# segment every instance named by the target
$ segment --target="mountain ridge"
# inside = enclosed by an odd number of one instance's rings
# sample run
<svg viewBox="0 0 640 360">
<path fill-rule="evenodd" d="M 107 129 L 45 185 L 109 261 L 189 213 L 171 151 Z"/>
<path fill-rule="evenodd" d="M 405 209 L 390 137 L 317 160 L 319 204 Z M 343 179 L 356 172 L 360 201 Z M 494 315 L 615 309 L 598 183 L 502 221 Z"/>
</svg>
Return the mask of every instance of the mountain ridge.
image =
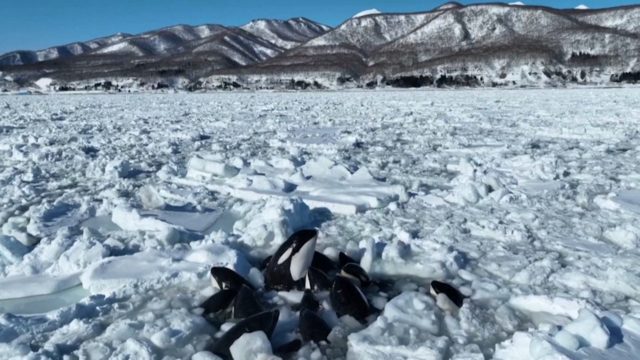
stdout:
<svg viewBox="0 0 640 360">
<path fill-rule="evenodd" d="M 285 20 L 259 19 L 238 27 L 207 24 L 198 26 L 176 25 L 135 35 L 123 34 L 119 40 L 80 49 L 63 57 L 22 65 L 0 66 L 0 70 L 27 84 L 47 75 L 57 83 L 74 87 L 87 86 L 92 79 L 137 79 L 137 83 L 164 83 L 171 87 L 195 89 L 205 88 L 311 88 L 440 85 L 488 86 L 537 85 L 553 85 L 568 83 L 603 83 L 640 80 L 640 5 L 628 5 L 602 9 L 558 9 L 544 6 L 510 5 L 503 2 L 465 5 L 450 2 L 428 11 L 408 13 L 373 13 L 350 18 L 333 28 L 302 17 Z"/>
</svg>

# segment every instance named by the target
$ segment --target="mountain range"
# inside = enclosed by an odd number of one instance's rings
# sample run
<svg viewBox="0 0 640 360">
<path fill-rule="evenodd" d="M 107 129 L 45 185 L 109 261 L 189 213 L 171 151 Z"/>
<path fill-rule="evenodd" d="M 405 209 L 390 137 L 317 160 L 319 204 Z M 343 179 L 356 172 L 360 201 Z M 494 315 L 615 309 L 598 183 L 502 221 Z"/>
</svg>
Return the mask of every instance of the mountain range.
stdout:
<svg viewBox="0 0 640 360">
<path fill-rule="evenodd" d="M 0 56 L 0 87 L 28 87 L 44 83 L 40 79 L 47 78 L 46 87 L 57 90 L 95 89 L 114 86 L 118 90 L 144 87 L 197 89 L 218 88 L 279 88 L 302 89 L 348 87 L 493 86 L 556 85 L 570 83 L 603 84 L 640 81 L 640 5 L 600 9 L 563 9 L 515 4 L 494 3 L 467 5 L 451 2 L 430 11 L 415 13 L 381 13 L 376 10 L 367 10 L 332 28 L 305 18 L 285 20 L 256 20 L 239 28 L 219 25 L 174 26 L 135 35 L 121 33 L 85 42 L 79 42 L 38 51 L 16 51 Z"/>
</svg>

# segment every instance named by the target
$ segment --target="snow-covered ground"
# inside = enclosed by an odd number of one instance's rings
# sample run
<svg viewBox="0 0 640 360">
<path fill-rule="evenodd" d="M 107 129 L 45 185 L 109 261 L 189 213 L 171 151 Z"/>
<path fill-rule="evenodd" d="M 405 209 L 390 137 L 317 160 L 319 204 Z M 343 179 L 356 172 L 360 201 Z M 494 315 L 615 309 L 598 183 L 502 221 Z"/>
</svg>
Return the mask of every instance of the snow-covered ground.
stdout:
<svg viewBox="0 0 640 360">
<path fill-rule="evenodd" d="M 147 95 L 65 95 L 0 97 L 0 358 L 24 359 L 214 359 L 206 350 L 219 331 L 194 309 L 213 292 L 208 272 L 211 265 L 231 267 L 258 284 L 261 276 L 252 266 L 274 251 L 295 229 L 319 227 L 318 250 L 330 253 L 340 249 L 357 258 L 372 238 L 377 252 L 370 269 L 373 279 L 393 280 L 399 293 L 394 299 L 368 294 L 373 306 L 382 309 L 379 317 L 367 327 L 336 326 L 329 346 L 306 345 L 297 355 L 304 358 L 395 359 L 634 359 L 640 351 L 640 154 L 638 89 L 487 90 L 320 93 L 242 93 Z M 443 311 L 429 294 L 428 285 L 432 278 L 449 282 L 471 297 L 459 311 Z M 273 346 L 295 328 L 295 314 L 284 305 L 293 295 L 271 293 L 271 303 L 283 306 Z"/>
</svg>

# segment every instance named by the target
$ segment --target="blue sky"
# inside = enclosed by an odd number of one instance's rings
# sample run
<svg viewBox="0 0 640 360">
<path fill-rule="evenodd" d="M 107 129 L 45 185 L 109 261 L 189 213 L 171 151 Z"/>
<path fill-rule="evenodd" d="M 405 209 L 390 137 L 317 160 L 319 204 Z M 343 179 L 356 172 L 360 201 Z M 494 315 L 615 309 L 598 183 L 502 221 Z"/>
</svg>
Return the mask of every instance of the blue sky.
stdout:
<svg viewBox="0 0 640 360">
<path fill-rule="evenodd" d="M 268 18 L 283 19 L 302 16 L 334 27 L 353 15 L 363 10 L 374 8 L 384 12 L 410 12 L 430 10 L 449 0 L 0 0 L 2 4 L 2 18 L 0 22 L 0 54 L 15 50 L 35 50 L 77 41 L 85 41 L 119 32 L 137 33 L 177 24 L 198 25 L 208 23 L 227 25 L 241 25 L 257 18 Z M 529 5 L 545 5 L 560 8 L 573 8 L 581 3 L 593 8 L 598 8 L 638 3 L 640 0 L 519 0 Z M 476 3 L 482 1 L 457 1 L 464 4 Z"/>
</svg>

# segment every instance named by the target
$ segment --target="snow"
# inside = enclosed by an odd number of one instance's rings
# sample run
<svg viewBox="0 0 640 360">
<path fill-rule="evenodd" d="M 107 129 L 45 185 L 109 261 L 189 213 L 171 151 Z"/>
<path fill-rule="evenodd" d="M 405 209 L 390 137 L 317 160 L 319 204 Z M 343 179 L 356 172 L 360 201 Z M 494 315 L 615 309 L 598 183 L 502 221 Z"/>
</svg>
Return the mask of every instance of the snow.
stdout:
<svg viewBox="0 0 640 360">
<path fill-rule="evenodd" d="M 442 5 L 434 9 L 435 10 L 444 10 L 457 8 L 462 7 L 462 5 L 454 1 L 455 2 L 449 2 Z"/>
<path fill-rule="evenodd" d="M 234 251 L 223 247 L 214 246 L 202 249 L 198 248 L 181 255 L 149 250 L 131 255 L 105 259 L 90 265 L 80 277 L 83 287 L 93 294 L 108 294 L 125 287 L 135 286 L 139 288 L 147 286 L 153 286 L 153 282 L 160 282 L 167 285 L 184 281 L 196 280 L 206 276 L 211 266 L 226 266 L 246 273 L 248 265 L 244 259 Z"/>
<path fill-rule="evenodd" d="M 271 159 L 270 163 L 263 161 L 253 162 L 242 170 L 228 164 L 193 157 L 188 164 L 188 170 L 185 178 L 171 178 L 176 184 L 207 187 L 209 189 L 227 194 L 248 201 L 254 201 L 267 198 L 290 197 L 301 198 L 310 208 L 326 208 L 333 212 L 347 215 L 387 206 L 393 200 L 407 201 L 407 194 L 404 186 L 387 184 L 374 178 L 364 166 L 353 173 L 341 165 L 336 164 L 322 155 L 301 166 L 292 165 L 282 167 L 282 159 Z M 287 139 L 283 141 L 273 141 L 272 146 L 297 146 L 299 139 Z"/>
<path fill-rule="evenodd" d="M 358 18 L 363 16 L 379 14 L 382 13 L 376 9 L 368 9 L 370 10 L 365 10 L 356 14 L 351 18 Z"/>
<path fill-rule="evenodd" d="M 587 6 L 582 4 L 580 6 L 579 4 L 576 8 L 575 6 L 575 9 L 582 10 L 586 10 L 591 9 Z"/>
<path fill-rule="evenodd" d="M 383 358 L 433 360 L 444 359 L 444 353 L 449 345 L 449 340 L 445 337 L 438 337 L 439 329 L 439 319 L 442 315 L 436 307 L 434 301 L 428 295 L 412 292 L 405 292 L 387 303 L 381 316 L 365 330 L 349 335 L 348 342 L 349 347 L 347 356 L 351 359 L 376 359 Z M 397 336 L 404 333 L 410 336 Z"/>
<path fill-rule="evenodd" d="M 269 20 L 263 19 L 255 20 L 241 27 L 244 30 L 281 48 L 287 49 L 291 49 L 296 47 L 303 43 L 328 31 L 330 27 L 314 22 L 304 18 L 295 18 L 284 21 L 278 20 Z M 275 55 L 271 50 L 266 49 L 265 55 L 268 57 Z M 258 44 L 253 44 L 252 47 L 258 46 Z"/>
<path fill-rule="evenodd" d="M 2 293 L 0 293 L 0 300 L 9 299 L 14 299 L 34 296 L 52 294 L 75 286 L 80 284 L 79 274 L 69 274 L 71 275 L 59 276 L 38 275 L 26 276 L 11 276 L 0 279 L 0 285 L 2 288 Z"/>
<path fill-rule="evenodd" d="M 369 91 L 298 93 L 141 94 L 134 96 L 59 95 L 30 97 L 6 96 L 0 109 L 0 227 L 0 353 L 18 358 L 216 359 L 207 349 L 223 329 L 199 316 L 196 307 L 214 293 L 209 272 L 211 265 L 232 268 L 259 288 L 265 279 L 254 266 L 300 228 L 319 228 L 316 249 L 334 259 L 341 250 L 356 259 L 385 290 L 363 290 L 376 312 L 365 325 L 336 317 L 325 294 L 319 294 L 322 318 L 334 326 L 331 344 L 303 346 L 299 358 L 400 359 L 633 359 L 640 350 L 640 252 L 640 181 L 637 101 L 640 89 L 580 89 L 531 90 Z M 290 340 L 299 316 L 288 307 L 300 301 L 303 292 L 262 293 L 281 314 L 271 345 L 257 334 L 248 334 L 233 350 L 273 358 L 270 350 Z M 468 298 L 460 309 L 428 291 L 432 279 L 450 283 Z"/>
<path fill-rule="evenodd" d="M 50 86 L 53 81 L 53 79 L 49 78 L 42 78 L 36 81 L 35 80 L 35 84 L 42 89 L 45 90 Z"/>
<path fill-rule="evenodd" d="M 564 327 L 564 331 L 565 331 L 573 335 L 578 341 L 581 346 L 589 347 L 591 346 L 602 349 L 608 348 L 610 343 L 610 335 L 609 331 L 598 317 L 590 311 L 586 309 L 581 309 L 578 319 Z M 572 340 L 571 343 L 575 343 Z"/>
<path fill-rule="evenodd" d="M 522 2 L 518 2 L 520 1 L 516 2 L 509 3 L 509 5 L 514 6 L 522 6 L 526 5 Z"/>
</svg>

